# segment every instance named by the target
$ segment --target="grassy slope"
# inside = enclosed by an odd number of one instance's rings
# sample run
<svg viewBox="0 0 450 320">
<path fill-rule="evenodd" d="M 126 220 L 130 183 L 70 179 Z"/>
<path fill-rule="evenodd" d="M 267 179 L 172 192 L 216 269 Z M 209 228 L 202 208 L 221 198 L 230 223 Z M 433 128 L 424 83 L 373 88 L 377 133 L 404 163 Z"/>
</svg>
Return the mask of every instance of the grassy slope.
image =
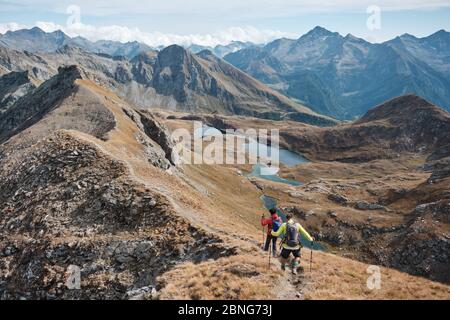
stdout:
<svg viewBox="0 0 450 320">
<path fill-rule="evenodd" d="M 412 276 L 391 269 L 381 268 L 381 289 L 368 290 L 367 281 L 369 276 L 367 264 L 325 253 L 314 252 L 312 272 L 309 272 L 309 255 L 310 251 L 305 249 L 302 264 L 305 270 L 304 274 L 294 278 L 288 272 L 282 273 L 279 268 L 279 263 L 275 261 L 269 270 L 267 257 L 260 254 L 246 254 L 195 265 L 190 263 L 177 267 L 159 278 L 159 284 L 163 287 L 160 298 L 165 299 L 308 299 L 316 300 L 321 299 L 406 299 L 410 300 L 423 299 L 450 299 L 450 287 L 445 285 L 422 278 Z"/>
</svg>

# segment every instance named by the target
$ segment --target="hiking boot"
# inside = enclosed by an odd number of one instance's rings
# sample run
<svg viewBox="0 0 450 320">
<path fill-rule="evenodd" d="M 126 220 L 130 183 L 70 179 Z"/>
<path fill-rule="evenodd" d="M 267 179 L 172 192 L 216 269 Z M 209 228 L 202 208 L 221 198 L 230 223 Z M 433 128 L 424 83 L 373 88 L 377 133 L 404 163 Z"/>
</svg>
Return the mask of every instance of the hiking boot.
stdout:
<svg viewBox="0 0 450 320">
<path fill-rule="evenodd" d="M 300 264 L 297 262 L 293 261 L 292 264 L 292 274 L 297 275 L 298 273 L 298 269 L 300 268 Z"/>
</svg>

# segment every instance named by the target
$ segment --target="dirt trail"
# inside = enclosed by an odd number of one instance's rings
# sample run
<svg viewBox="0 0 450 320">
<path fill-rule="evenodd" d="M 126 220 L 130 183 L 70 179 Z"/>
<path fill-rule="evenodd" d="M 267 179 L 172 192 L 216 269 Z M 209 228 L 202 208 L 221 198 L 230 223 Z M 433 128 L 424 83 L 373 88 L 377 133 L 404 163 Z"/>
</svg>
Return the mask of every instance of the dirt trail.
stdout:
<svg viewBox="0 0 450 320">
<path fill-rule="evenodd" d="M 307 289 L 307 284 L 310 282 L 308 273 L 310 271 L 305 269 L 304 271 L 299 271 L 298 275 L 292 275 L 290 270 L 286 270 L 284 274 L 277 285 L 274 289 L 274 292 L 276 292 L 276 300 L 305 300 L 305 293 Z M 280 264 L 276 262 L 275 267 L 279 269 Z M 274 266 L 271 267 L 274 268 Z"/>
</svg>

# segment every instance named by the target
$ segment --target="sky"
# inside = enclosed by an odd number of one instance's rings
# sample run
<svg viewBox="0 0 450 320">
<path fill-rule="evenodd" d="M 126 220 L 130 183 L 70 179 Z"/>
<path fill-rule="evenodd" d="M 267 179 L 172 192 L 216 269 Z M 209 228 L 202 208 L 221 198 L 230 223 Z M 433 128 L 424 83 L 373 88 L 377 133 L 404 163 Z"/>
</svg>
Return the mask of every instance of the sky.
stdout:
<svg viewBox="0 0 450 320">
<path fill-rule="evenodd" d="M 165 46 L 175 43 L 184 45 L 195 44 L 210 46 L 228 43 L 233 40 L 263 43 L 282 37 L 297 38 L 318 25 L 345 35 L 349 33 L 372 42 L 383 42 L 405 33 L 423 37 L 442 29 L 450 31 L 450 0 L 264 0 L 158 0 L 143 1 L 133 0 L 124 1 L 112 0 L 0 0 L 0 33 L 36 26 L 48 32 L 60 29 L 71 36 L 82 36 L 91 40 L 141 41 L 151 46 Z"/>
</svg>

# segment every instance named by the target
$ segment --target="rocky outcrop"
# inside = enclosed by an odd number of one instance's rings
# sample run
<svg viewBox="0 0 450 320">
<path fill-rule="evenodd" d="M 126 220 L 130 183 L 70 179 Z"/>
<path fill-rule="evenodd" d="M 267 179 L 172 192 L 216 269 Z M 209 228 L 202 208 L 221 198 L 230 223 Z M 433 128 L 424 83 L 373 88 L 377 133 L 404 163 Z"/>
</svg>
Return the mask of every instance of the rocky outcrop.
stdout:
<svg viewBox="0 0 450 320">
<path fill-rule="evenodd" d="M 441 147 L 434 151 L 427 159 L 427 161 L 423 168 L 424 170 L 432 172 L 432 174 L 428 181 L 429 184 L 435 183 L 450 177 L 450 144 Z"/>
<path fill-rule="evenodd" d="M 441 282 L 450 283 L 450 275 L 447 266 L 450 261 L 450 237 L 448 231 L 449 221 L 449 202 L 447 200 L 434 203 L 420 204 L 415 210 L 408 215 L 406 222 L 395 226 L 385 227 L 378 227 L 372 224 L 372 218 L 365 223 L 358 222 L 352 223 L 333 213 L 328 213 L 328 219 L 323 222 L 319 232 L 312 232 L 316 239 L 342 249 L 348 248 L 352 251 L 356 250 L 363 261 L 397 269 L 411 274 L 425 277 Z M 305 218 L 307 225 L 309 219 Z"/>
<path fill-rule="evenodd" d="M 174 213 L 166 199 L 129 179 L 124 165 L 106 156 L 92 146 L 76 139 L 64 132 L 58 132 L 32 147 L 18 159 L 16 154 L 3 158 L 0 163 L 0 260 L 0 299 L 121 299 L 134 298 L 155 285 L 155 278 L 180 263 L 188 261 L 197 262 L 233 254 L 234 250 L 223 245 L 220 240 L 192 226 Z M 67 285 L 74 269 L 80 271 L 81 291 Z"/>
<path fill-rule="evenodd" d="M 58 66 L 54 67 L 40 56 L 27 52 L 23 52 L 14 50 L 10 48 L 6 47 L 0 43 L 0 69 L 4 69 L 6 74 L 13 71 L 18 72 L 29 71 L 29 76 L 37 80 L 42 81 L 48 80 L 52 76 L 57 72 Z"/>
<path fill-rule="evenodd" d="M 19 99 L 8 111 L 0 115 L 0 142 L 3 142 L 16 135 L 23 132 L 24 138 L 22 142 L 28 141 L 33 143 L 58 129 L 74 129 L 102 138 L 115 126 L 115 120 L 112 114 L 102 103 L 98 97 L 87 89 L 79 86 L 76 81 L 83 78 L 82 70 L 75 66 L 60 68 L 58 75 L 45 82 L 35 90 Z M 28 135 L 26 130 L 31 130 Z"/>
<path fill-rule="evenodd" d="M 394 267 L 413 274 L 422 276 L 446 283 L 450 283 L 450 271 L 448 267 L 450 263 L 450 236 L 446 227 L 450 224 L 450 201 L 438 201 L 440 202 L 419 205 L 412 213 L 412 218 L 405 229 L 401 233 L 392 243 L 394 247 L 393 253 L 390 255 L 389 264 Z"/>
<path fill-rule="evenodd" d="M 386 211 L 388 209 L 382 205 L 375 203 L 369 203 L 365 201 L 359 201 L 355 204 L 355 208 L 361 210 L 382 210 Z"/>
<path fill-rule="evenodd" d="M 448 161 L 446 166 L 444 167 L 442 167 L 434 171 L 431 176 L 428 180 L 428 183 L 432 184 L 433 183 L 446 179 L 450 177 L 450 161 Z"/>
<path fill-rule="evenodd" d="M 329 194 L 328 197 L 328 199 L 336 203 L 343 205 L 347 205 L 349 201 L 347 198 L 341 195 L 337 194 Z"/>
<path fill-rule="evenodd" d="M 139 135 L 136 138 L 145 149 L 148 156 L 149 161 L 154 165 L 165 170 L 169 169 L 170 166 L 174 164 L 172 160 L 172 151 L 174 147 L 173 141 L 171 139 L 170 133 L 167 127 L 156 119 L 151 113 L 144 111 L 138 111 L 128 108 L 124 108 L 123 111 L 138 127 L 145 136 Z"/>
<path fill-rule="evenodd" d="M 0 77 L 0 113 L 7 111 L 9 107 L 10 107 L 20 98 L 35 89 L 36 87 L 33 82 L 29 79 L 28 70 L 23 72 L 12 72 Z"/>
</svg>

